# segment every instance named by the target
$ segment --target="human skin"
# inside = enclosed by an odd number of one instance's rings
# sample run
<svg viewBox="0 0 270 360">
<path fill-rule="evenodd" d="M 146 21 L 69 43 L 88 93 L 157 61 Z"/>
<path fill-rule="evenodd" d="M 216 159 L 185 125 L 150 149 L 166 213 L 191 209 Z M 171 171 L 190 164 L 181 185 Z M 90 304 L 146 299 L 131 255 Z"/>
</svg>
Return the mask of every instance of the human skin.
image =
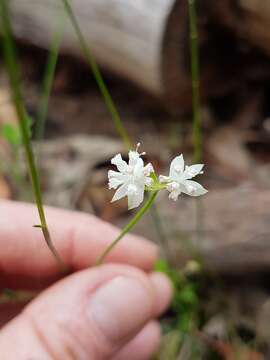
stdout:
<svg viewBox="0 0 270 360">
<path fill-rule="evenodd" d="M 158 255 L 158 247 L 145 240 L 133 235 L 127 235 L 113 250 L 105 260 L 104 266 L 94 267 L 95 261 L 102 251 L 119 233 L 118 229 L 89 215 L 50 208 L 46 209 L 48 223 L 53 241 L 61 257 L 70 270 L 70 275 L 62 276 L 45 243 L 40 229 L 32 227 L 39 223 L 36 208 L 31 205 L 0 200 L 0 289 L 6 288 L 30 290 L 39 290 L 40 294 L 26 306 L 12 305 L 0 305 L 0 320 L 3 326 L 0 332 L 0 360 L 56 360 L 60 359 L 97 360 L 114 359 L 145 360 L 150 358 L 158 347 L 160 339 L 160 329 L 156 318 L 165 311 L 171 301 L 172 291 L 169 280 L 162 274 L 152 272 L 153 265 Z"/>
</svg>

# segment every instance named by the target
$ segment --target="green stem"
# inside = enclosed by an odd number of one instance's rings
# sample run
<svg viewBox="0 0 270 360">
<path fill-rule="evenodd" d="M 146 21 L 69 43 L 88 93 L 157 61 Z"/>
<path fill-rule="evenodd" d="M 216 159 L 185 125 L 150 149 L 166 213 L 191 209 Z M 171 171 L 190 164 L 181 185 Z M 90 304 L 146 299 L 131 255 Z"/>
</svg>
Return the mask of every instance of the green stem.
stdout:
<svg viewBox="0 0 270 360">
<path fill-rule="evenodd" d="M 42 93 L 41 98 L 40 105 L 37 117 L 37 124 L 36 128 L 35 137 L 37 140 L 41 140 L 44 136 L 45 124 L 48 112 L 49 103 L 50 95 L 53 83 L 58 57 L 62 34 L 62 29 L 60 29 L 54 36 L 52 41 L 45 70 L 45 73 L 42 86 Z"/>
<path fill-rule="evenodd" d="M 201 126 L 200 103 L 200 88 L 199 90 L 200 82 L 199 56 L 198 39 L 197 17 L 196 8 L 196 0 L 188 0 L 189 10 L 190 37 L 190 43 L 191 65 L 192 86 L 193 102 L 193 133 L 194 155 L 194 162 L 201 162 L 202 153 L 201 148 L 202 144 L 201 133 Z"/>
<path fill-rule="evenodd" d="M 200 102 L 200 74 L 199 57 L 198 34 L 197 18 L 196 5 L 196 0 L 188 0 L 189 10 L 190 39 L 191 72 L 192 80 L 193 113 L 193 142 L 194 150 L 193 159 L 195 163 L 201 162 L 202 158 L 202 142 L 201 125 Z M 196 202 L 195 216 L 196 228 L 197 240 L 198 244 L 202 236 L 202 223 L 203 209 L 201 199 L 197 197 Z"/>
<path fill-rule="evenodd" d="M 151 208 L 158 193 L 158 191 L 154 191 L 156 192 L 152 192 L 148 199 L 138 212 L 135 215 L 132 219 L 123 229 L 119 235 L 105 250 L 98 258 L 97 262 L 95 263 L 98 265 L 102 264 L 102 263 L 105 258 L 110 252 L 126 234 L 133 228 L 147 211 Z"/>
<path fill-rule="evenodd" d="M 128 150 L 132 148 L 132 143 L 129 138 L 128 134 L 123 125 L 118 111 L 107 87 L 104 80 L 99 68 L 97 64 L 93 58 L 89 48 L 85 40 L 72 8 L 68 0 L 62 0 L 66 11 L 71 21 L 77 36 L 80 43 L 81 48 L 87 62 L 91 69 L 100 91 L 102 95 L 106 105 L 111 115 L 116 129 L 119 135 L 122 139 L 125 145 Z"/>
<path fill-rule="evenodd" d="M 28 117 L 23 102 L 19 84 L 19 71 L 16 60 L 16 55 L 15 46 L 13 42 L 12 33 L 8 8 L 6 0 L 0 0 L 1 9 L 1 17 L 3 36 L 3 41 L 4 55 L 6 64 L 15 107 L 19 121 L 19 124 L 21 133 L 30 175 L 35 199 L 41 223 L 40 228 L 41 228 L 46 242 L 55 259 L 62 270 L 66 270 L 66 266 L 65 266 L 52 242 L 49 231 L 47 226 L 45 214 L 43 206 L 38 173 L 35 164 L 34 156 L 29 135 L 28 122 Z"/>
</svg>

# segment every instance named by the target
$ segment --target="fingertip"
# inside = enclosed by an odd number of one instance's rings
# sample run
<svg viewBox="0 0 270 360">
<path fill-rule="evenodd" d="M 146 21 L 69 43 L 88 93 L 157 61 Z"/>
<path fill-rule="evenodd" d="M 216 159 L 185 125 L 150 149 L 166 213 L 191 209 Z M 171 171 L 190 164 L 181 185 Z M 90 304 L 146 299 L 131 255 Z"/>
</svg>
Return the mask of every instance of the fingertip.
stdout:
<svg viewBox="0 0 270 360">
<path fill-rule="evenodd" d="M 163 313 L 169 306 L 171 302 L 173 294 L 173 289 L 172 284 L 170 280 L 165 274 L 157 272 L 150 274 L 150 279 L 154 287 L 156 294 L 156 314 L 159 315 Z"/>
<path fill-rule="evenodd" d="M 126 345 L 111 359 L 114 360 L 127 360 L 125 359 L 133 360 L 146 360 L 150 359 L 152 355 L 156 352 L 160 344 L 161 333 L 160 324 L 156 321 L 151 321 Z"/>
</svg>

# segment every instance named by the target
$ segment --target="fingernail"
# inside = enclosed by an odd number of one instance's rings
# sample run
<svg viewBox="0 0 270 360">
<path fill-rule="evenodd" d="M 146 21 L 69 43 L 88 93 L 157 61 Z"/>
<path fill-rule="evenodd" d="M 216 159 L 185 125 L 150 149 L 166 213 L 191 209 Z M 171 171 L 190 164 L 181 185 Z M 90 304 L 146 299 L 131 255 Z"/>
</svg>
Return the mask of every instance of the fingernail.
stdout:
<svg viewBox="0 0 270 360">
<path fill-rule="evenodd" d="M 97 290 L 91 299 L 88 306 L 88 315 L 91 321 L 95 323 L 105 336 L 112 341 L 116 341 L 121 339 L 124 337 L 134 333 L 150 319 L 153 314 L 154 300 L 154 296 L 149 289 L 138 280 L 134 278 L 119 276 L 108 282 L 104 286 Z"/>
</svg>

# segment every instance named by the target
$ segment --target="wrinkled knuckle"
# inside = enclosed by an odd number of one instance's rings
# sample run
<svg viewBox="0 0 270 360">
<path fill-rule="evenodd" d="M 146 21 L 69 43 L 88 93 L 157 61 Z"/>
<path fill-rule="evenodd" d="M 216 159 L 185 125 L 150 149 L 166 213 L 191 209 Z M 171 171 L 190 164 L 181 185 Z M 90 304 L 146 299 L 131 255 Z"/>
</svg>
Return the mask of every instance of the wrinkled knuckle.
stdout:
<svg viewBox="0 0 270 360">
<path fill-rule="evenodd" d="M 64 359 L 69 360 L 88 360 L 90 355 L 80 342 L 76 331 L 70 326 L 70 322 L 65 318 L 59 319 L 55 319 L 54 328 L 53 334 L 50 330 L 50 327 L 48 323 L 48 328 L 46 328 L 46 324 L 39 322 L 31 311 L 26 310 L 22 314 L 30 324 L 30 325 L 35 337 L 43 349 L 50 359 L 55 360 L 60 360 Z M 91 357 L 91 359 L 96 359 L 95 357 Z"/>
</svg>

